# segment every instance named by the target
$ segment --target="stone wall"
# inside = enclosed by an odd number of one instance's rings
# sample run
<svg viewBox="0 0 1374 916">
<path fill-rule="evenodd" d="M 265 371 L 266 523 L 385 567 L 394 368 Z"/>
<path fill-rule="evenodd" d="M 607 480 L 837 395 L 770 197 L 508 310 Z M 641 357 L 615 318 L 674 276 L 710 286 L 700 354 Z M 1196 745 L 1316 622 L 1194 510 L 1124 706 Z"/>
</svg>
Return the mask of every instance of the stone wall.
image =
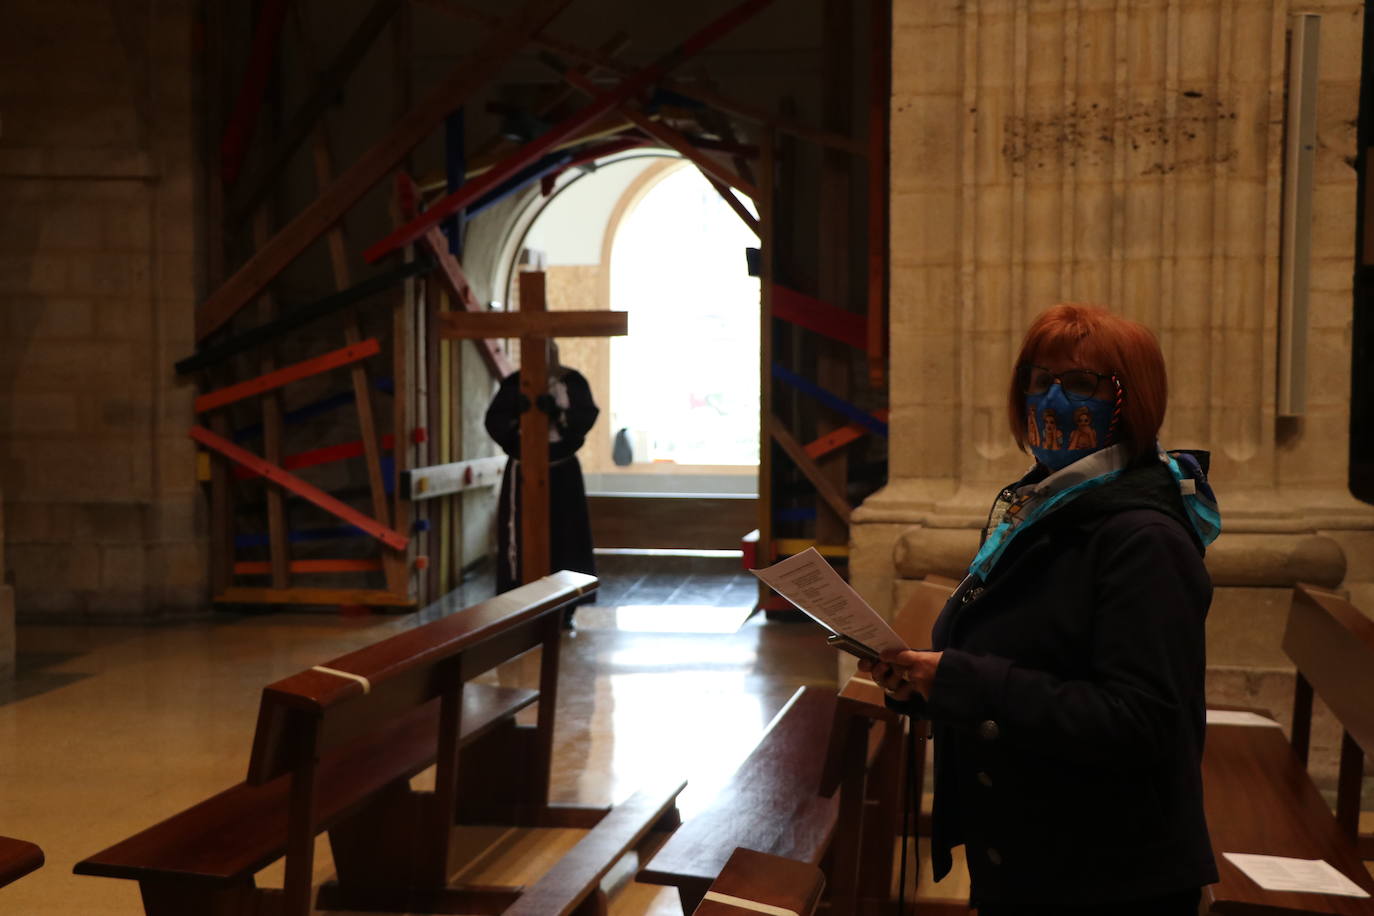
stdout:
<svg viewBox="0 0 1374 916">
<path fill-rule="evenodd" d="M 1028 465 L 1009 437 L 1002 404 L 1010 365 L 1030 317 L 1059 300 L 1096 302 L 1144 322 L 1157 331 L 1171 370 L 1170 408 L 1161 439 L 1167 446 L 1207 448 L 1227 528 L 1208 558 L 1219 588 L 1209 631 L 1221 694 L 1246 694 L 1249 673 L 1284 670 L 1278 643 L 1286 590 L 1296 578 L 1343 586 L 1374 610 L 1374 510 L 1351 499 L 1346 487 L 1351 298 L 1356 179 L 1353 167 L 1362 21 L 1360 3 L 1325 0 L 1300 6 L 1323 15 L 1306 415 L 1294 420 L 1276 416 L 1276 372 L 1280 216 L 1285 105 L 1287 0 L 1086 0 L 1065 4 L 940 0 L 897 0 L 892 115 L 891 441 L 889 485 L 856 510 L 852 532 L 854 584 L 877 606 L 890 610 L 901 597 L 901 578 L 931 572 L 958 574 L 966 564 L 993 493 Z"/>
<path fill-rule="evenodd" d="M 205 608 L 205 563 L 196 540 L 197 506 L 193 449 L 186 436 L 193 388 L 172 375 L 171 363 L 192 350 L 197 195 L 192 2 L 99 4 L 61 0 L 17 0 L 6 5 L 5 28 L 0 31 L 0 370 L 0 490 L 5 502 L 6 569 L 20 617 L 147 616 Z"/>
</svg>

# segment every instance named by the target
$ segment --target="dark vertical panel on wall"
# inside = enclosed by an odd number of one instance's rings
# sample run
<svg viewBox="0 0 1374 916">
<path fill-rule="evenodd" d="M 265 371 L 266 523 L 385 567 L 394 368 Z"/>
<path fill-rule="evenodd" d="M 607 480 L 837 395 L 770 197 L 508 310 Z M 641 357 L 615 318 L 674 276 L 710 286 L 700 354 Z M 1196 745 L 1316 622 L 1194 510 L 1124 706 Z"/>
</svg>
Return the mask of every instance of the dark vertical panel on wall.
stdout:
<svg viewBox="0 0 1374 916">
<path fill-rule="evenodd" d="M 1353 285 L 1354 293 L 1352 331 L 1352 351 L 1350 441 L 1350 490 L 1359 499 L 1374 504 L 1374 185 L 1369 171 L 1374 165 L 1371 149 L 1374 144 L 1374 19 L 1374 2 L 1366 1 L 1365 6 L 1358 136 L 1358 208 L 1356 235 L 1356 272 Z"/>
</svg>

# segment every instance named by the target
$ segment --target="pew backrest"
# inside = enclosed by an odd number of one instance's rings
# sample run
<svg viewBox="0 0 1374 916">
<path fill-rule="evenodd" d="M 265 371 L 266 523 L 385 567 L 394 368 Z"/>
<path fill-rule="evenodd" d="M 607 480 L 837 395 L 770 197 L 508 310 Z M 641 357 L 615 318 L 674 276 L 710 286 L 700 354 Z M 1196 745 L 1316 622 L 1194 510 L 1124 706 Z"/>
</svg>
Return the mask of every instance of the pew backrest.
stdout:
<svg viewBox="0 0 1374 916">
<path fill-rule="evenodd" d="M 738 847 L 742 847 L 812 865 L 829 860 L 833 912 L 849 912 L 838 902 L 887 893 L 895 825 L 884 820 L 883 814 L 897 811 L 892 805 L 868 804 L 870 797 L 891 797 L 896 790 L 900 756 L 898 717 L 881 705 L 819 687 L 800 687 L 767 726 L 757 745 L 710 804 L 673 834 L 638 873 L 638 881 L 677 886 L 686 913 L 699 904 Z M 869 863 L 880 867 L 876 876 L 861 873 Z"/>
<path fill-rule="evenodd" d="M 1290 730 L 1291 742 L 1299 758 L 1305 765 L 1308 759 L 1314 694 L 1319 695 L 1343 728 L 1339 767 L 1336 814 L 1341 830 L 1367 856 L 1374 855 L 1374 837 L 1361 837 L 1359 831 L 1365 755 L 1374 751 L 1374 707 L 1368 700 L 1374 693 L 1374 622 L 1338 594 L 1313 586 L 1298 583 L 1294 590 L 1283 643 L 1285 652 L 1297 667 L 1292 725 Z"/>
<path fill-rule="evenodd" d="M 1363 750 L 1374 753 L 1374 642 L 1374 622 L 1340 596 L 1320 588 L 1299 583 L 1295 588 L 1283 642 L 1284 651 L 1295 664 L 1300 675 L 1330 708 L 1345 730 Z M 1310 701 L 1301 712 L 1310 717 Z"/>
<path fill-rule="evenodd" d="M 543 642 L 546 630 L 558 626 L 557 616 L 549 613 L 596 588 L 597 579 L 580 573 L 561 571 L 269 685 L 263 690 L 247 778 L 249 784 L 262 785 L 370 732 L 392 725 L 412 710 L 437 700 L 444 692 Z"/>
<path fill-rule="evenodd" d="M 442 617 L 264 688 L 246 780 L 75 865 L 75 873 L 139 880 L 149 913 L 217 912 L 223 894 L 247 898 L 276 894 L 272 912 L 302 916 L 310 912 L 315 838 L 323 829 L 337 830 L 377 798 L 437 763 L 431 806 L 437 811 L 456 812 L 458 760 L 476 741 L 517 730 L 514 715 L 537 700 L 539 721 L 520 745 L 519 772 L 530 777 L 529 807 L 546 805 L 552 752 L 561 608 L 597 587 L 596 578 L 565 570 L 466 609 L 430 606 Z M 427 817 L 407 826 L 422 861 L 406 861 L 408 879 L 441 888 L 447 875 L 452 820 L 448 817 Z M 543 646 L 539 690 L 466 683 L 474 677 L 536 646 Z M 279 892 L 255 888 L 253 874 L 284 855 L 285 885 Z"/>
<path fill-rule="evenodd" d="M 932 628 L 937 618 L 958 583 L 940 576 L 928 576 L 912 584 L 913 589 L 906 601 L 893 617 L 892 627 L 909 647 L 920 649 L 930 646 Z"/>
<path fill-rule="evenodd" d="M 1300 584 L 1294 590 L 1282 648 L 1297 667 L 1291 743 L 1265 713 L 1252 709 L 1250 721 L 1210 722 L 1203 757 L 1204 802 L 1220 880 L 1205 890 L 1211 913 L 1308 913 L 1374 916 L 1374 904 L 1369 899 L 1267 890 L 1254 883 L 1224 856 L 1229 852 L 1324 860 L 1369 893 L 1374 893 L 1374 885 L 1361 861 L 1358 827 L 1362 757 L 1359 741 L 1374 748 L 1374 721 L 1366 699 L 1374 693 L 1374 624 L 1337 594 Z M 1314 693 L 1320 694 L 1345 730 L 1335 817 L 1306 770 Z"/>
</svg>

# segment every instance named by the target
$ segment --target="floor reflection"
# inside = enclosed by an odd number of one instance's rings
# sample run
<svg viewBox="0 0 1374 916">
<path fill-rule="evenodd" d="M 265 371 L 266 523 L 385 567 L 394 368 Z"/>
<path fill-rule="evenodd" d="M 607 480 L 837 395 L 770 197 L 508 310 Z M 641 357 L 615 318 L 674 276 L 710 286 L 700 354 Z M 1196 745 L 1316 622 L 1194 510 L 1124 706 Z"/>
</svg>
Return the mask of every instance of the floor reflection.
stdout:
<svg viewBox="0 0 1374 916">
<path fill-rule="evenodd" d="M 0 892 L 3 912 L 129 916 L 143 912 L 133 883 L 71 875 L 74 862 L 242 779 L 263 685 L 426 621 L 425 615 L 342 617 L 331 614 L 285 613 L 237 617 L 226 615 L 175 626 L 99 627 L 20 626 L 21 672 L 0 712 L 0 832 L 37 842 L 47 853 L 47 866 Z M 749 750 L 769 720 L 799 685 L 836 683 L 837 657 L 811 623 L 773 623 L 749 612 L 756 586 L 735 560 L 670 568 L 656 579 L 648 558 L 636 558 L 625 570 L 607 562 L 599 603 L 578 609 L 576 630 L 563 641 L 553 801 L 609 804 L 668 777 L 689 780 L 680 804 L 686 817 L 701 809 Z M 673 911 L 658 891 L 628 891 L 612 911 L 630 916 Z M 532 654 L 499 673 L 501 680 L 537 682 L 538 659 Z M 479 582 L 462 597 L 470 603 L 487 595 Z M 703 600 L 713 582 L 719 601 Z"/>
</svg>

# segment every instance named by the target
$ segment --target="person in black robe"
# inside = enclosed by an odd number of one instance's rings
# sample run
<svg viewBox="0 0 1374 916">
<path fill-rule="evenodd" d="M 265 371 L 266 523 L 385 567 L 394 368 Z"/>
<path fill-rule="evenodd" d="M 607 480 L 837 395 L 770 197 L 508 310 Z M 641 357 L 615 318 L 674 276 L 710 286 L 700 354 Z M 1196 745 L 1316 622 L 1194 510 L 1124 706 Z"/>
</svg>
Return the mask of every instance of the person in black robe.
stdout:
<svg viewBox="0 0 1374 916">
<path fill-rule="evenodd" d="M 576 454 L 599 414 L 586 378 L 574 369 L 559 365 L 557 347 L 549 343 L 548 391 L 537 398 L 533 408 L 543 410 L 549 417 L 550 569 L 565 569 L 595 575 L 595 563 L 584 481 Z M 520 390 L 520 371 L 516 371 L 502 381 L 485 415 L 485 428 L 509 457 L 501 488 L 498 521 L 497 594 L 522 584 L 520 562 L 520 421 L 523 411 L 530 406 Z M 574 606 L 565 611 L 564 624 L 570 628 Z M 578 604 L 594 599 L 589 595 Z"/>
</svg>

